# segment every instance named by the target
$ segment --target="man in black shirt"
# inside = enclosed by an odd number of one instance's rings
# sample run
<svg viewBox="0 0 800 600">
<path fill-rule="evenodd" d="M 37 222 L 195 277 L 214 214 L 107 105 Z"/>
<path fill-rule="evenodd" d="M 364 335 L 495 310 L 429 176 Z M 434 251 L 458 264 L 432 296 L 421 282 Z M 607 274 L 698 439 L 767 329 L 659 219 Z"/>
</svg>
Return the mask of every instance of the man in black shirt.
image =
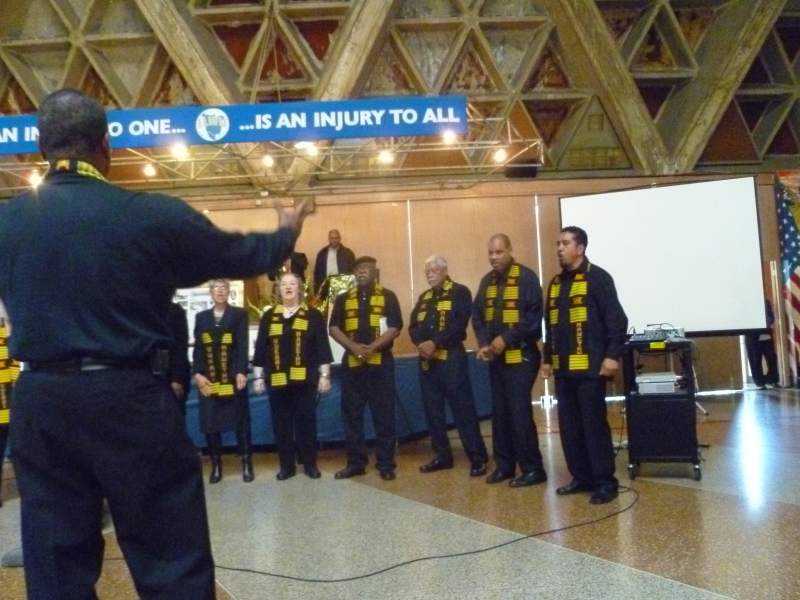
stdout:
<svg viewBox="0 0 800 600">
<path fill-rule="evenodd" d="M 403 325 L 399 303 L 395 294 L 377 283 L 376 259 L 368 256 L 357 258 L 354 267 L 357 286 L 336 298 L 329 325 L 330 336 L 344 347 L 342 393 L 342 414 L 347 452 L 347 466 L 334 475 L 337 480 L 364 474 L 367 463 L 367 447 L 363 431 L 365 407 L 369 404 L 377 439 L 376 464 L 382 479 L 386 481 L 395 479 L 396 464 L 394 458 L 396 438 L 394 370 L 393 356 L 391 350 L 394 339 L 398 337 Z"/>
<path fill-rule="evenodd" d="M 314 271 L 314 288 L 316 295 L 324 300 L 327 296 L 327 289 L 322 289 L 327 278 L 332 275 L 352 273 L 354 268 L 355 254 L 351 249 L 341 244 L 341 235 L 337 229 L 331 229 L 328 235 L 329 245 L 321 249 L 316 256 Z"/>
<path fill-rule="evenodd" d="M 208 219 L 178 199 L 163 195 L 127 191 L 106 181 L 111 155 L 106 113 L 96 100 L 76 90 L 60 90 L 44 98 L 38 112 L 39 147 L 50 168 L 42 184 L 0 206 L 0 292 L 13 326 L 9 347 L 12 355 L 26 364 L 14 392 L 10 436 L 21 503 L 21 525 L 28 599 L 91 598 L 103 564 L 102 505 L 108 500 L 118 539 L 140 597 L 209 599 L 215 596 L 213 559 L 211 553 L 200 462 L 167 382 L 165 357 L 174 338 L 167 319 L 174 289 L 195 286 L 213 277 L 243 278 L 270 271 L 291 253 L 306 212 L 305 204 L 289 215 L 278 209 L 280 226 L 275 233 L 242 235 L 220 231 Z"/>
<path fill-rule="evenodd" d="M 606 380 L 616 374 L 627 330 L 627 318 L 619 302 L 613 280 L 607 272 L 588 261 L 584 254 L 589 238 L 584 230 L 571 226 L 563 229 L 557 242 L 559 262 L 562 270 L 550 283 L 546 297 L 546 339 L 540 376 L 545 379 L 555 372 L 560 434 L 567 466 L 573 478 L 572 482 L 557 489 L 557 494 L 563 496 L 593 490 L 590 503 L 605 504 L 618 496 L 618 482 L 614 475 L 615 460 L 611 431 L 608 423 L 605 398 Z"/>
<path fill-rule="evenodd" d="M 543 465 L 532 409 L 531 395 L 541 357 L 537 344 L 541 336 L 542 303 L 540 282 L 536 273 L 513 260 L 511 241 L 505 234 L 496 234 L 489 240 L 488 255 L 492 270 L 482 278 L 473 306 L 472 321 L 479 346 L 478 359 L 489 362 L 490 379 L 492 394 L 492 425 L 493 453 L 497 468 L 486 479 L 487 483 L 497 483 L 510 478 L 510 487 L 524 487 L 545 482 L 547 478 Z M 517 463 L 522 471 L 521 476 L 513 479 Z"/>
<path fill-rule="evenodd" d="M 453 456 L 447 431 L 446 404 L 449 404 L 465 451 L 471 462 L 470 476 L 477 477 L 486 474 L 487 451 L 480 431 L 469 374 L 467 354 L 463 344 L 472 309 L 472 296 L 468 288 L 449 279 L 447 260 L 439 256 L 430 256 L 425 263 L 426 278 L 431 288 L 420 296 L 410 316 L 409 334 L 420 355 L 420 385 L 435 458 L 419 468 L 422 473 L 429 473 L 453 467 Z"/>
</svg>

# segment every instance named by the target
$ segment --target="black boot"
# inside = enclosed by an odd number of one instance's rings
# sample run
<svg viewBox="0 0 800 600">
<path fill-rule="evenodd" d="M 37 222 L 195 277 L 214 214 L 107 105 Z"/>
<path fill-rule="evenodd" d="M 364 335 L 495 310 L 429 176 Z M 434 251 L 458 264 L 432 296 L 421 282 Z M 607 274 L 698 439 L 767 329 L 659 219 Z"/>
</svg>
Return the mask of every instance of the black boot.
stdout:
<svg viewBox="0 0 800 600">
<path fill-rule="evenodd" d="M 254 480 L 254 476 L 249 432 L 245 431 L 239 431 L 237 434 L 237 440 L 239 447 L 240 454 L 242 458 L 242 477 L 244 482 L 251 482 Z"/>
<path fill-rule="evenodd" d="M 222 480 L 222 471 L 221 448 L 222 446 L 220 433 L 213 433 L 211 434 L 206 434 L 208 450 L 212 465 L 212 470 L 209 479 L 209 484 L 215 484 Z"/>
</svg>

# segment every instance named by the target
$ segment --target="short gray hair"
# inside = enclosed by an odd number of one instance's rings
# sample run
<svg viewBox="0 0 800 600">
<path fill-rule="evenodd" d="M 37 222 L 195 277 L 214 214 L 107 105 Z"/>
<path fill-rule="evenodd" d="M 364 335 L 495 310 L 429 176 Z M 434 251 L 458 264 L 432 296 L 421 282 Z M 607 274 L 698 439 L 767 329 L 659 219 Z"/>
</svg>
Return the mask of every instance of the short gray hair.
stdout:
<svg viewBox="0 0 800 600">
<path fill-rule="evenodd" d="M 230 290 L 230 279 L 213 279 L 208 282 L 209 289 L 211 289 L 216 286 L 219 285 L 224 285 L 228 287 Z"/>
<path fill-rule="evenodd" d="M 439 255 L 432 255 L 425 259 L 424 265 L 426 266 L 430 264 L 434 265 L 439 268 L 447 268 L 448 266 L 446 259 Z"/>
</svg>

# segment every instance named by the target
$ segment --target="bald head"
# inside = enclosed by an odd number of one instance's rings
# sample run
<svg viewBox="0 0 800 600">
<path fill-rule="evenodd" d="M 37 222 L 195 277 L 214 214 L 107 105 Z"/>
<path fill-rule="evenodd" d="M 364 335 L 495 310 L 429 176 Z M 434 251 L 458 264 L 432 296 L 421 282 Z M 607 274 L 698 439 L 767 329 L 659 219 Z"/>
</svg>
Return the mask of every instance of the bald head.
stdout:
<svg viewBox="0 0 800 600">
<path fill-rule="evenodd" d="M 339 231 L 335 229 L 329 230 L 328 239 L 330 248 L 334 249 L 338 248 L 341 244 L 341 236 Z"/>
<path fill-rule="evenodd" d="M 488 244 L 488 255 L 490 264 L 493 270 L 497 272 L 503 272 L 513 260 L 511 243 L 509 237 L 501 232 L 491 237 Z"/>
</svg>

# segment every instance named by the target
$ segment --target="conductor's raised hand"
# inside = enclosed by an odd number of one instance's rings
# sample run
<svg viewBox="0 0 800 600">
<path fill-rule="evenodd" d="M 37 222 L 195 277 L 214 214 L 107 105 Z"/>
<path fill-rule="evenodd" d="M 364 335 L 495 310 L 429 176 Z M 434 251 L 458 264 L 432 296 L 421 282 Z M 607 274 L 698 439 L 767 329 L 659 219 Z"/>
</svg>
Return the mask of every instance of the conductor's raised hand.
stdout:
<svg viewBox="0 0 800 600">
<path fill-rule="evenodd" d="M 292 229 L 295 234 L 295 238 L 299 237 L 301 232 L 304 219 L 311 212 L 310 204 L 310 200 L 307 198 L 302 200 L 299 204 L 296 204 L 292 211 L 287 211 L 283 206 L 280 200 L 274 200 L 274 206 L 278 214 L 279 227 Z"/>
</svg>

